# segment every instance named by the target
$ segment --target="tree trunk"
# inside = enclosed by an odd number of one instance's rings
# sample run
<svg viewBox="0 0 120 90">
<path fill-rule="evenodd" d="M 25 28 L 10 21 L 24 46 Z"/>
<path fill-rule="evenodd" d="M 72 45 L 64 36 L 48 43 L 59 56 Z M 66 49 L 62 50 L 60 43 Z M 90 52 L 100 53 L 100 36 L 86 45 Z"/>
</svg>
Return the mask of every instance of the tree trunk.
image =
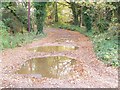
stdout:
<svg viewBox="0 0 120 90">
<path fill-rule="evenodd" d="M 120 6 L 118 6 L 117 13 L 118 23 L 120 23 Z"/>
<path fill-rule="evenodd" d="M 83 23 L 83 22 L 82 18 L 83 20 L 82 15 L 82 7 L 81 5 L 81 9 L 80 18 L 80 27 L 82 27 Z"/>
<path fill-rule="evenodd" d="M 55 22 L 58 22 L 58 11 L 57 6 L 57 2 L 55 2 Z"/>
<path fill-rule="evenodd" d="M 31 25 L 30 24 L 30 0 L 28 2 L 28 32 L 30 32 Z"/>
<path fill-rule="evenodd" d="M 74 25 L 79 25 L 78 18 L 78 12 L 75 2 L 70 2 L 71 7 L 74 19 Z"/>
<path fill-rule="evenodd" d="M 40 34 L 40 33 L 44 34 L 43 29 L 45 19 L 46 15 L 46 2 L 34 2 L 34 6 L 36 9 L 35 13 L 36 11 L 36 16 L 37 28 L 37 33 L 35 34 Z"/>
</svg>

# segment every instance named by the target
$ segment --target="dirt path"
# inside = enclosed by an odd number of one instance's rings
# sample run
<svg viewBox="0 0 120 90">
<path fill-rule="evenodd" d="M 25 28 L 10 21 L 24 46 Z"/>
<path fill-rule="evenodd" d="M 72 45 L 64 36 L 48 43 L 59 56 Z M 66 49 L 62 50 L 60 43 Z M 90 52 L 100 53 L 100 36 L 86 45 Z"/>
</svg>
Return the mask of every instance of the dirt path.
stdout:
<svg viewBox="0 0 120 90">
<path fill-rule="evenodd" d="M 44 30 L 48 35 L 47 37 L 40 40 L 35 41 L 30 44 L 25 45 L 21 47 L 18 47 L 14 49 L 9 49 L 5 50 L 1 53 L 2 57 L 2 62 L 0 62 L 1 72 L 2 73 L 1 76 L 0 81 L 2 81 L 1 87 L 10 87 L 21 88 L 19 87 L 26 88 L 32 88 L 30 87 L 39 88 L 58 88 L 56 87 L 65 88 L 105 88 L 114 88 L 118 87 L 118 73 L 116 69 L 109 67 L 108 67 L 98 60 L 97 59 L 94 52 L 92 43 L 89 39 L 89 38 L 77 32 L 59 29 L 48 28 Z M 42 78 L 38 75 L 12 74 L 17 70 L 18 70 L 25 61 L 34 57 L 46 57 L 49 56 L 65 56 L 76 59 L 77 60 L 77 64 L 75 65 L 74 70 L 75 73 L 73 77 L 69 77 L 61 79 L 45 78 L 42 77 Z M 54 46 L 59 45 L 72 45 L 77 46 L 80 48 L 79 49 L 71 51 L 57 52 L 49 53 L 45 53 L 29 51 L 28 49 L 31 48 L 41 46 L 45 46 L 50 45 Z"/>
</svg>

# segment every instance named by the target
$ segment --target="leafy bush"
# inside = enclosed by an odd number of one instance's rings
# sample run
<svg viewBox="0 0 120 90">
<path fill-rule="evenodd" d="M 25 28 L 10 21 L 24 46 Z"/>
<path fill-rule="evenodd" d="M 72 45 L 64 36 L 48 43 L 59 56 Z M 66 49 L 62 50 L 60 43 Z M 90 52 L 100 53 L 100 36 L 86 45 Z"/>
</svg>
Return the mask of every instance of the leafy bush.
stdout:
<svg viewBox="0 0 120 90">
<path fill-rule="evenodd" d="M 90 15 L 89 15 L 86 13 L 88 12 L 84 13 L 84 21 L 87 31 L 90 31 L 92 28 L 92 21 Z"/>
<path fill-rule="evenodd" d="M 118 39 L 117 35 L 115 36 L 113 36 L 110 34 L 114 32 L 106 32 L 98 35 L 95 35 L 93 39 L 92 38 L 94 45 L 94 47 L 96 54 L 100 60 L 104 61 L 106 64 L 110 64 L 115 66 L 119 66 L 118 53 Z"/>
<path fill-rule="evenodd" d="M 93 13 L 92 10 L 92 8 L 85 6 L 84 5 L 82 13 L 83 15 L 83 19 L 85 26 L 88 32 L 89 31 L 92 29 L 92 18 L 91 14 Z"/>
<path fill-rule="evenodd" d="M 62 23 L 58 23 L 56 24 L 55 24 L 51 27 L 56 27 L 57 28 L 58 27 L 62 29 L 65 29 L 73 31 L 81 31 L 79 32 L 84 33 L 86 31 L 82 29 L 78 26 L 72 25 Z"/>
<path fill-rule="evenodd" d="M 9 33 L 7 32 L 7 28 L 1 20 L 0 22 L 0 50 L 4 47 L 2 46 L 7 47 L 9 47 Z M 3 40 L 4 38 L 5 40 Z M 6 40 L 6 39 L 7 39 L 8 40 Z"/>
<path fill-rule="evenodd" d="M 2 16 L 2 20 L 6 26 L 10 28 L 9 31 L 9 32 L 13 33 L 22 32 L 22 28 L 24 27 L 27 31 L 28 25 L 28 20 L 27 13 L 27 9 L 25 9 L 25 7 L 20 6 L 22 5 L 17 5 L 17 3 L 15 2 L 5 2 L 3 3 L 2 4 L 2 8 L 4 9 L 1 9 Z"/>
<path fill-rule="evenodd" d="M 34 2 L 34 6 L 36 10 L 35 13 L 37 26 L 37 33 L 35 34 L 39 34 L 44 33 L 43 30 L 44 23 L 46 16 L 46 6 L 47 2 Z"/>
<path fill-rule="evenodd" d="M 103 32 L 107 30 L 108 30 L 109 24 L 106 20 L 102 19 L 97 23 L 97 26 L 99 30 L 99 32 Z"/>
<path fill-rule="evenodd" d="M 18 47 L 22 45 L 30 42 L 34 40 L 32 39 L 44 37 L 40 35 L 36 35 L 35 32 L 32 32 L 28 33 L 28 32 L 23 34 L 21 33 L 17 33 L 14 35 L 10 35 L 10 33 L 8 33 L 7 29 L 8 29 L 1 20 L 0 23 L 0 42 L 1 46 L 0 44 L 0 50 L 2 50 L 6 48 L 11 48 Z"/>
</svg>

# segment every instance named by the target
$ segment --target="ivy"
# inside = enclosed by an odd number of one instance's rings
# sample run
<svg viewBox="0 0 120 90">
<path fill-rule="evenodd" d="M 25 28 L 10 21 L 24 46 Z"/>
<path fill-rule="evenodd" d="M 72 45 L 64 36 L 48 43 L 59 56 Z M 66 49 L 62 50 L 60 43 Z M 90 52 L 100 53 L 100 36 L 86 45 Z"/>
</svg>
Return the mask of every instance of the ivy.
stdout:
<svg viewBox="0 0 120 90">
<path fill-rule="evenodd" d="M 87 31 L 90 31 L 92 28 L 92 19 L 90 13 L 91 13 L 91 9 L 86 7 L 85 5 L 83 8 L 83 17 L 84 21 Z"/>
<path fill-rule="evenodd" d="M 35 11 L 36 20 L 37 26 L 37 33 L 36 34 L 44 33 L 43 32 L 43 28 L 46 15 L 46 3 L 48 2 L 34 2 L 34 6 L 36 10 Z"/>
</svg>

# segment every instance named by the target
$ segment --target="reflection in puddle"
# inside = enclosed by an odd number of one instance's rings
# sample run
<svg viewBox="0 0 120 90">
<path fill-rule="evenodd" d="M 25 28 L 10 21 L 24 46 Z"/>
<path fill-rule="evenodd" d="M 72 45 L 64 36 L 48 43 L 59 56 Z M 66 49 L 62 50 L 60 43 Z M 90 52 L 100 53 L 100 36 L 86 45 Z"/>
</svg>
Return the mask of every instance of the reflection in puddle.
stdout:
<svg viewBox="0 0 120 90">
<path fill-rule="evenodd" d="M 33 50 L 35 52 L 51 52 L 60 51 L 64 51 L 75 50 L 79 48 L 75 46 L 40 46 L 42 47 L 38 47 L 30 49 L 31 50 Z"/>
<path fill-rule="evenodd" d="M 73 74 L 72 70 L 73 72 L 73 68 L 76 62 L 76 61 L 77 60 L 73 59 L 67 57 L 61 56 L 55 56 L 51 57 L 37 58 L 36 58 L 28 60 L 24 65 L 22 65 L 21 69 L 17 71 L 16 70 L 16 74 L 40 74 L 41 76 L 41 77 L 56 78 L 67 78 L 65 77 L 69 76 Z"/>
</svg>

